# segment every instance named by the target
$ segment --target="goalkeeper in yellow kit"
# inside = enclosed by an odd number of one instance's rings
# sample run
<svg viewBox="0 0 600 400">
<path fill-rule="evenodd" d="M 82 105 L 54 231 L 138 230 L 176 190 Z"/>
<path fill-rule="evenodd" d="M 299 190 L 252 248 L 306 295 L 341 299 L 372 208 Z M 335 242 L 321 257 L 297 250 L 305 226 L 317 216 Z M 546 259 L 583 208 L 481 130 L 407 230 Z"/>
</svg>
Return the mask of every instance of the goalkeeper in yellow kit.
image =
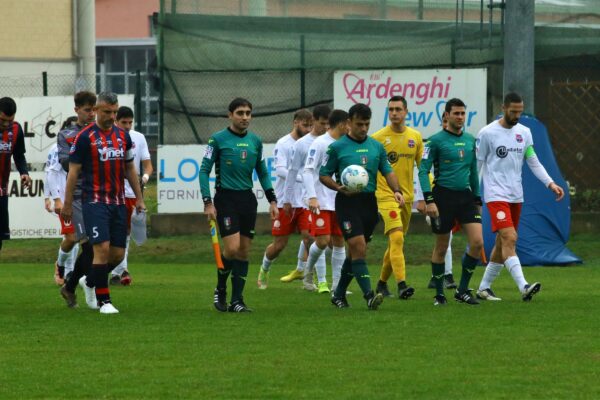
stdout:
<svg viewBox="0 0 600 400">
<path fill-rule="evenodd" d="M 391 297 L 387 282 L 393 271 L 398 287 L 398 295 L 400 299 L 409 299 L 414 293 L 414 289 L 406 284 L 405 260 L 403 251 L 404 237 L 410 222 L 414 194 L 413 181 L 414 164 L 420 165 L 423 152 L 423 142 L 420 132 L 405 125 L 405 119 L 408 111 L 406 99 L 401 96 L 393 96 L 388 102 L 388 116 L 391 124 L 373 134 L 372 138 L 382 143 L 386 151 L 388 159 L 398 179 L 405 202 L 401 207 L 394 199 L 394 194 L 385 183 L 385 178 L 379 173 L 376 195 L 379 212 L 384 223 L 384 230 L 388 240 L 388 246 L 384 255 L 381 274 L 375 292 Z"/>
</svg>

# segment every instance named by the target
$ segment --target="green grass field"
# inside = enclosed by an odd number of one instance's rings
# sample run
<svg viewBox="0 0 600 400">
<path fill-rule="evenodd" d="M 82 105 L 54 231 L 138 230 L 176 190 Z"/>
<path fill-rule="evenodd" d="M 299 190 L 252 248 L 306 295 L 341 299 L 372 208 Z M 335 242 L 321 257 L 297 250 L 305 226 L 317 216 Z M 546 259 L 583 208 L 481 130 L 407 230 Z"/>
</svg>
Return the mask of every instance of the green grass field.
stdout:
<svg viewBox="0 0 600 400">
<path fill-rule="evenodd" d="M 0 398 L 84 398 L 315 399 L 480 398 L 503 399 L 600 399 L 599 291 L 600 261 L 597 236 L 574 236 L 570 248 L 587 261 L 581 267 L 525 268 L 527 280 L 543 282 L 543 291 L 530 303 L 523 303 L 508 273 L 504 270 L 494 288 L 504 301 L 472 307 L 452 302 L 441 310 L 432 306 L 432 291 L 426 288 L 430 271 L 426 264 L 432 245 L 431 235 L 413 235 L 407 238 L 408 278 L 417 291 L 410 301 L 387 299 L 377 312 L 368 311 L 356 285 L 351 286 L 350 309 L 338 310 L 329 304 L 328 296 L 304 292 L 299 283 L 283 284 L 277 279 L 293 266 L 296 240 L 273 266 L 270 288 L 259 292 L 255 282 L 261 253 L 271 237 L 256 237 L 245 297 L 255 312 L 251 314 L 219 313 L 211 307 L 215 276 L 209 237 L 152 238 L 145 246 L 131 249 L 130 268 L 134 278 L 133 286 L 113 288 L 112 297 L 121 314 L 106 317 L 86 308 L 80 292 L 80 309 L 67 309 L 52 281 L 52 264 L 58 240 L 6 241 L 1 256 L 2 301 L 0 305 Z M 375 281 L 385 240 L 378 235 L 369 249 L 370 272 Z M 483 267 L 475 273 L 472 286 L 476 287 L 483 273 Z M 464 243 L 460 236 L 454 246 L 457 256 Z"/>
</svg>

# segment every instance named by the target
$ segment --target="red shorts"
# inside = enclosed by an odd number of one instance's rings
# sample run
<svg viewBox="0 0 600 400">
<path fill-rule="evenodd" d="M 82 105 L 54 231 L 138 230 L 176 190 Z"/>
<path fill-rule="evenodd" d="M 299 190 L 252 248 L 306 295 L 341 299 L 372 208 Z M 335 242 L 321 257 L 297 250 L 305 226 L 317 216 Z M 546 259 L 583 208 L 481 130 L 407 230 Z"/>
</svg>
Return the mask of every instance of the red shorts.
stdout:
<svg viewBox="0 0 600 400">
<path fill-rule="evenodd" d="M 131 227 L 131 217 L 133 212 L 136 207 L 136 198 L 125 198 L 125 204 L 127 211 L 127 230 L 129 234 Z"/>
<path fill-rule="evenodd" d="M 327 235 L 333 235 L 342 236 L 342 232 L 337 221 L 336 215 L 334 211 L 321 210 L 319 215 L 313 214 L 311 213 L 310 235 L 314 237 L 318 236 Z"/>
<path fill-rule="evenodd" d="M 310 211 L 303 208 L 293 208 L 290 216 L 287 215 L 282 208 L 279 208 L 279 217 L 272 222 L 272 236 L 286 236 L 291 234 L 298 230 L 298 231 L 309 230 L 309 217 Z"/>
<path fill-rule="evenodd" d="M 495 201 L 486 203 L 489 212 L 493 232 L 496 232 L 500 229 L 512 227 L 517 231 L 522 207 L 522 203 L 511 203 L 499 201 Z"/>
<path fill-rule="evenodd" d="M 68 224 L 69 225 L 65 224 L 64 220 L 61 215 L 58 215 L 61 225 L 61 233 L 62 235 L 71 234 L 75 233 L 75 228 L 72 221 Z"/>
</svg>

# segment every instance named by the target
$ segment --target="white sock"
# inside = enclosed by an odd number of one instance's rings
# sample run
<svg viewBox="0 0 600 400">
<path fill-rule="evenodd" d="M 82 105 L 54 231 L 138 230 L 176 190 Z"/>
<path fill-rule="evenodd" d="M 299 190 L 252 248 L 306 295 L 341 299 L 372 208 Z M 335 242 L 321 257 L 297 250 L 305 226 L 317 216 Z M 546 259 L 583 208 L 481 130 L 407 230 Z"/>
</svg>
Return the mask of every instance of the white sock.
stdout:
<svg viewBox="0 0 600 400">
<path fill-rule="evenodd" d="M 337 287 L 341 274 L 342 265 L 346 257 L 345 247 L 333 247 L 331 259 L 332 277 L 333 285 L 332 283 L 332 288 L 334 291 Z"/>
<path fill-rule="evenodd" d="M 126 243 L 126 247 L 124 257 L 122 261 L 118 266 L 113 269 L 112 274 L 114 277 L 115 275 L 119 276 L 126 270 L 128 269 L 128 262 L 127 264 L 128 253 L 130 241 L 130 236 L 127 236 Z"/>
<path fill-rule="evenodd" d="M 521 264 L 519 258 L 516 256 L 511 256 L 505 260 L 504 264 L 507 268 L 521 292 L 524 292 L 525 286 L 528 284 L 524 277 Z"/>
<path fill-rule="evenodd" d="M 311 269 L 315 266 L 317 262 L 324 253 L 325 249 L 321 249 L 317 246 L 316 242 L 313 242 L 309 249 L 309 252 L 307 262 L 307 268 Z M 317 274 L 319 273 L 318 271 Z"/>
<path fill-rule="evenodd" d="M 59 248 L 57 260 L 57 264 L 64 267 L 70 255 L 70 252 L 64 252 L 60 246 Z"/>
<path fill-rule="evenodd" d="M 325 259 L 325 253 L 324 251 L 318 259 L 315 265 L 315 269 L 317 272 L 317 281 L 319 281 L 319 283 L 327 282 L 327 262 Z"/>
<path fill-rule="evenodd" d="M 298 251 L 298 261 L 296 269 L 301 272 L 304 271 L 305 267 L 306 267 L 306 263 L 304 260 L 305 248 L 304 243 L 301 239 Z"/>
<path fill-rule="evenodd" d="M 452 274 L 452 252 L 451 245 L 452 237 L 452 233 L 450 233 L 450 237 L 448 247 L 446 252 L 444 261 L 445 263 L 445 270 L 444 274 L 447 275 Z"/>
<path fill-rule="evenodd" d="M 500 273 L 504 265 L 499 263 L 497 263 L 490 261 L 486 267 L 482 280 L 479 286 L 479 290 L 489 289 L 494 281 Z"/>
<path fill-rule="evenodd" d="M 65 265 L 65 276 L 74 270 L 74 265 L 76 261 L 78 254 L 79 249 L 79 245 L 77 242 L 69 253 L 69 256 L 66 261 L 64 267 Z"/>
<path fill-rule="evenodd" d="M 265 252 L 263 256 L 262 265 L 262 269 L 265 271 L 270 271 L 270 268 L 273 261 L 275 261 L 276 258 L 272 260 L 269 260 Z"/>
</svg>

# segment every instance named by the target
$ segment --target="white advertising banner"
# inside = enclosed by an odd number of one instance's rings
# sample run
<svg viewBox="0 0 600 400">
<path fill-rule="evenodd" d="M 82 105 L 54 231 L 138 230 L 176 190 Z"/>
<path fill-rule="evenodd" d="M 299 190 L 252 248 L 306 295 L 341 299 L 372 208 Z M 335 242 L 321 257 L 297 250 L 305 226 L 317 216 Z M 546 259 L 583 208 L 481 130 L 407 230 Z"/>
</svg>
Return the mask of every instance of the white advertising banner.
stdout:
<svg viewBox="0 0 600 400">
<path fill-rule="evenodd" d="M 44 172 L 30 172 L 30 176 L 32 180 L 32 186 L 28 189 L 24 189 L 20 183 L 20 175 L 16 172 L 11 172 L 8 188 L 9 192 L 9 218 L 11 235 L 11 239 L 40 238 L 56 238 L 61 237 L 60 232 L 60 222 L 57 216 L 46 211 L 44 207 Z"/>
<path fill-rule="evenodd" d="M 408 105 L 408 113 L 405 124 L 416 129 L 426 138 L 441 130 L 441 122 L 446 101 L 452 98 L 460 98 L 467 105 L 466 124 L 466 131 L 474 135 L 487 123 L 486 111 L 487 107 L 487 69 L 428 69 L 426 70 L 375 70 L 335 71 L 334 76 L 334 108 L 347 110 L 356 103 L 363 103 L 370 106 L 372 111 L 370 134 L 388 125 L 387 103 L 390 97 L 400 95 L 406 98 Z"/>
<path fill-rule="evenodd" d="M 157 195 L 158 213 L 179 213 L 202 212 L 204 208 L 199 184 L 198 175 L 204 153 L 205 145 L 164 145 L 158 147 L 157 155 L 158 177 Z M 253 177 L 254 185 L 254 192 L 258 201 L 258 212 L 268 212 L 268 202 L 255 172 Z M 272 155 L 275 144 L 265 144 L 263 150 L 265 161 L 273 183 L 275 179 L 275 172 L 272 166 L 274 161 Z M 214 196 L 214 185 L 215 177 L 213 168 L 210 181 L 211 195 Z"/>
<path fill-rule="evenodd" d="M 42 97 L 23 97 L 14 99 L 17 105 L 17 112 L 15 117 L 15 121 L 19 122 L 23 129 L 25 136 L 26 158 L 28 163 L 45 163 L 47 158 L 48 149 L 56 142 L 56 137 L 64 121 L 71 116 L 75 116 L 74 107 L 73 96 L 50 96 Z M 119 95 L 119 104 L 133 108 L 134 104 L 134 95 Z"/>
</svg>

